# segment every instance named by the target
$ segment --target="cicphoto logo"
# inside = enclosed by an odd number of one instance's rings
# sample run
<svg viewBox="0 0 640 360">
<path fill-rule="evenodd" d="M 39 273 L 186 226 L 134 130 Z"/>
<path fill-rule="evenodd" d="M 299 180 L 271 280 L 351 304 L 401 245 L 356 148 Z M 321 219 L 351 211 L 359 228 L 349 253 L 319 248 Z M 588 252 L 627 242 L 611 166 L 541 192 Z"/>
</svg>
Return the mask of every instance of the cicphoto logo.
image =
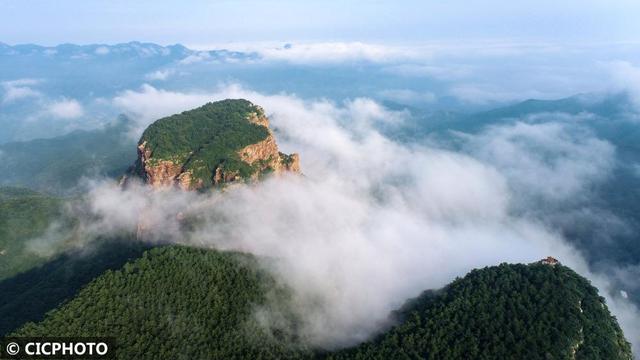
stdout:
<svg viewBox="0 0 640 360">
<path fill-rule="evenodd" d="M 111 359 L 115 358 L 115 339 L 106 337 L 102 338 L 65 338 L 58 337 L 54 338 L 6 338 L 2 340 L 1 346 L 0 359 L 27 359 L 31 358 L 44 359 Z"/>
</svg>

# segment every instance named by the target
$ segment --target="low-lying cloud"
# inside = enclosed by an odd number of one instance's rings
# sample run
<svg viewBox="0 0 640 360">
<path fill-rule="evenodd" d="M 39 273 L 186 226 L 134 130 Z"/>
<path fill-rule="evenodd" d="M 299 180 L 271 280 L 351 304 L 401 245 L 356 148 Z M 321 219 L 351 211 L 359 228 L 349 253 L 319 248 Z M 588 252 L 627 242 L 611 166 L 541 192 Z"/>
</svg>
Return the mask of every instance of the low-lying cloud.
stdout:
<svg viewBox="0 0 640 360">
<path fill-rule="evenodd" d="M 607 62 L 605 65 L 614 81 L 612 85 L 614 91 L 618 91 L 622 90 L 627 92 L 638 109 L 640 109 L 640 66 L 636 66 L 632 63 L 627 61 L 620 61 Z"/>
<path fill-rule="evenodd" d="M 7 104 L 15 102 L 22 99 L 38 97 L 42 95 L 38 90 L 33 89 L 34 86 L 40 83 L 40 80 L 36 79 L 30 79 L 21 79 L 6 81 L 0 83 L 4 91 L 2 102 L 3 104 Z"/>
<path fill-rule="evenodd" d="M 84 115 L 84 111 L 83 107 L 80 102 L 74 99 L 69 99 L 65 98 L 60 100 L 50 103 L 47 108 L 47 113 L 51 116 L 55 118 L 66 119 L 75 119 L 80 117 Z"/>
<path fill-rule="evenodd" d="M 162 70 L 157 70 L 153 72 L 149 73 L 145 75 L 145 79 L 152 81 L 164 81 L 166 80 L 175 73 L 175 69 L 164 69 Z"/>
<path fill-rule="evenodd" d="M 139 91 L 127 90 L 114 97 L 113 104 L 116 108 L 128 115 L 139 124 L 138 132 L 141 132 L 150 123 L 156 119 L 196 107 L 212 100 L 211 94 L 202 93 L 187 93 L 175 92 L 159 89 L 145 83 Z"/>
<path fill-rule="evenodd" d="M 232 85 L 211 93 L 176 93 L 145 86 L 139 91 L 127 91 L 114 99 L 114 103 L 140 119 L 140 125 L 162 116 L 223 98 L 246 98 L 266 108 L 283 152 L 300 152 L 304 176 L 275 177 L 256 185 L 233 188 L 223 193 L 199 194 L 172 190 L 156 191 L 135 183 L 124 190 L 112 183 L 94 184 L 80 213 L 91 221 L 82 222 L 85 231 L 97 234 L 136 231 L 141 224 L 147 239 L 242 251 L 274 259 L 268 266 L 275 276 L 293 289 L 295 308 L 303 317 L 303 333 L 316 345 L 332 347 L 352 344 L 373 335 L 387 320 L 388 313 L 425 289 L 439 288 L 472 269 L 504 262 L 533 262 L 551 254 L 593 281 L 601 290 L 628 337 L 637 346 L 640 342 L 639 313 L 603 275 L 592 272 L 583 257 L 554 228 L 546 226 L 532 211 L 514 211 L 518 191 L 525 188 L 539 196 L 557 201 L 580 194 L 592 180 L 607 174 L 612 146 L 591 136 L 584 139 L 568 134 L 561 124 L 549 124 L 538 127 L 522 124 L 490 129 L 486 133 L 467 139 L 469 146 L 479 150 L 475 156 L 431 146 L 408 145 L 392 141 L 376 130 L 375 124 L 388 118 L 403 119 L 403 112 L 393 112 L 366 98 L 337 104 L 329 101 L 306 101 L 290 95 L 265 95 Z M 199 225 L 185 233 L 181 227 L 181 218 L 196 217 Z M 526 179 L 535 175 L 537 183 Z"/>
<path fill-rule="evenodd" d="M 569 122 L 551 121 L 542 123 L 516 122 L 512 124 L 491 127 L 475 135 L 459 134 L 466 142 L 464 146 L 468 153 L 486 163 L 490 163 L 504 174 L 511 183 L 512 188 L 519 190 L 519 194 L 527 195 L 529 202 L 533 197 L 547 202 L 574 201 L 590 195 L 592 185 L 602 183 L 610 175 L 615 163 L 615 149 L 613 145 L 597 138 L 587 129 Z"/>
<path fill-rule="evenodd" d="M 285 61 L 298 64 L 315 64 L 349 62 L 372 62 L 383 63 L 403 59 L 422 57 L 428 54 L 421 53 L 416 49 L 406 46 L 392 46 L 377 44 L 357 42 L 346 43 L 344 42 L 327 42 L 323 43 L 304 43 L 290 44 L 280 47 L 265 47 L 257 50 L 264 59 L 274 61 Z"/>
<path fill-rule="evenodd" d="M 239 51 L 246 55 L 237 57 L 228 51 L 227 56 L 238 61 L 261 66 L 294 66 L 300 68 L 325 67 L 353 67 L 353 71 L 370 71 L 372 77 L 396 75 L 412 85 L 420 84 L 445 102 L 453 98 L 465 105 L 475 107 L 531 99 L 556 99 L 581 93 L 602 92 L 637 86 L 633 85 L 633 79 L 638 77 L 634 65 L 624 60 L 637 57 L 636 50 L 624 43 L 568 43 L 512 41 L 492 39 L 470 39 L 466 41 L 431 41 L 415 43 L 318 42 L 296 42 L 287 44 L 261 43 L 231 43 L 207 46 L 208 49 L 217 48 Z M 180 62 L 182 66 L 210 61 L 217 57 L 206 51 L 201 51 L 189 55 Z M 218 66 L 218 61 L 213 61 L 211 66 Z M 289 86 L 288 91 L 298 90 Z M 504 73 L 512 74 L 505 78 Z"/>
<path fill-rule="evenodd" d="M 572 243 L 579 244 L 578 249 L 595 266 L 604 271 L 611 267 L 618 268 L 610 254 L 616 243 L 632 237 L 635 231 L 633 221 L 624 217 L 624 213 L 606 204 L 611 191 L 604 190 L 612 181 L 616 181 L 616 172 L 621 166 L 615 147 L 607 141 L 598 138 L 588 125 L 600 120 L 592 114 L 539 113 L 510 121 L 501 125 L 491 125 L 474 134 L 457 133 L 455 137 L 461 143 L 459 149 L 481 162 L 490 164 L 506 177 L 512 196 L 509 209 L 522 216 L 542 222 L 549 228 L 571 237 Z"/>
</svg>

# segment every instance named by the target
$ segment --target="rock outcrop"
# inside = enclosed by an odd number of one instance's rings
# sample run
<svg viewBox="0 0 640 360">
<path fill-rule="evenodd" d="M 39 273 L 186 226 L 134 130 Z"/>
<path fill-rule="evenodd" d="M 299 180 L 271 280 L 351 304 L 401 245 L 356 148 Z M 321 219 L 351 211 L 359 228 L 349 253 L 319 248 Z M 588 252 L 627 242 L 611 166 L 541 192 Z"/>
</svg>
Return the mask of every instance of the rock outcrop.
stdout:
<svg viewBox="0 0 640 360">
<path fill-rule="evenodd" d="M 257 165 L 263 171 L 270 169 L 276 173 L 286 172 L 286 171 L 300 173 L 299 155 L 295 153 L 288 155 L 280 152 L 276 143 L 275 137 L 269 128 L 269 121 L 267 117 L 263 115 L 260 117 L 251 117 L 249 120 L 254 123 L 265 127 L 269 130 L 269 134 L 266 139 L 257 143 L 249 145 L 239 150 L 237 153 L 242 161 L 251 165 Z"/>
<path fill-rule="evenodd" d="M 225 100 L 214 103 L 210 103 L 202 107 L 158 120 L 145 131 L 138 145 L 138 158 L 131 172 L 139 176 L 146 183 L 155 188 L 177 187 L 184 190 L 195 190 L 214 186 L 219 187 L 236 182 L 252 182 L 270 174 L 276 175 L 289 172 L 300 173 L 299 154 L 285 154 L 279 151 L 274 135 L 269 126 L 269 120 L 261 108 L 245 100 Z"/>
<path fill-rule="evenodd" d="M 143 167 L 145 182 L 154 187 L 164 187 L 173 185 L 175 180 L 180 176 L 183 170 L 181 164 L 179 164 L 169 160 L 164 160 L 152 161 L 152 151 L 146 147 L 147 143 L 145 140 L 142 144 L 138 145 L 138 160 Z"/>
</svg>

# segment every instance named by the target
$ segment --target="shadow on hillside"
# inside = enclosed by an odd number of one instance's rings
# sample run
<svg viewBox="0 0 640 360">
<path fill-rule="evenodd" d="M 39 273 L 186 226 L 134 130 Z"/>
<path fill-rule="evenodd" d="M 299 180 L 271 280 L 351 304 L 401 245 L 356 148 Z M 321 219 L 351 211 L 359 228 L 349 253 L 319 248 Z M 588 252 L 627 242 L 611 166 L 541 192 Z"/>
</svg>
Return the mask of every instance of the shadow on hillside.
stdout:
<svg viewBox="0 0 640 360">
<path fill-rule="evenodd" d="M 110 269 L 115 270 L 124 265 L 127 261 L 140 257 L 150 246 L 139 242 L 109 240 L 100 243 L 88 253 L 65 253 L 40 266 L 0 282 L 0 336 L 8 334 L 27 322 L 42 320 L 46 313 L 71 298 L 82 288 L 96 277 Z"/>
</svg>

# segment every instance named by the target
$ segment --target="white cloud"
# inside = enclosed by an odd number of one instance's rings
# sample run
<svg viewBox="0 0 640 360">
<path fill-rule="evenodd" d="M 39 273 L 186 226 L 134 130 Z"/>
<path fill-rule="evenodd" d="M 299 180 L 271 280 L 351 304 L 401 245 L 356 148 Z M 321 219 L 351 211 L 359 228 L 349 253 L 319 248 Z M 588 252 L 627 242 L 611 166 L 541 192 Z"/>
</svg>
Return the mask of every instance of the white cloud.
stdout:
<svg viewBox="0 0 640 360">
<path fill-rule="evenodd" d="M 203 52 L 198 52 L 194 54 L 189 55 L 180 61 L 179 63 L 183 65 L 187 65 L 197 63 L 203 62 L 208 60 L 211 59 L 211 55 L 207 52 L 205 51 L 201 51 Z"/>
<path fill-rule="evenodd" d="M 328 42 L 324 43 L 307 43 L 291 44 L 281 47 L 263 48 L 258 50 L 261 56 L 267 60 L 285 61 L 295 63 L 309 63 L 313 64 L 324 63 L 353 62 L 355 61 L 382 62 L 382 63 L 400 59 L 416 57 L 418 54 L 408 47 L 398 46 L 391 46 L 358 42 L 342 43 L 344 42 Z"/>
<path fill-rule="evenodd" d="M 113 104 L 115 107 L 129 115 L 140 124 L 139 132 L 153 120 L 199 106 L 213 100 L 211 94 L 199 93 L 183 93 L 157 89 L 150 85 L 144 84 L 139 91 L 129 90 L 123 92 L 114 97 Z"/>
<path fill-rule="evenodd" d="M 7 81 L 2 82 L 3 87 L 4 86 L 32 86 L 41 83 L 41 80 L 37 79 L 27 78 L 22 78 L 24 79 L 20 79 Z"/>
<path fill-rule="evenodd" d="M 110 53 L 110 49 L 108 47 L 104 46 L 101 46 L 95 49 L 95 54 L 100 55 L 106 55 Z"/>
<path fill-rule="evenodd" d="M 48 56 L 52 56 L 57 54 L 59 52 L 56 49 L 48 48 L 44 50 L 43 53 L 44 54 Z"/>
<path fill-rule="evenodd" d="M 476 135 L 461 135 L 466 141 L 466 148 L 469 154 L 498 168 L 509 180 L 518 193 L 531 195 L 546 201 L 566 201 L 587 196 L 592 185 L 600 183 L 610 175 L 615 162 L 615 149 L 610 143 L 598 139 L 587 130 L 572 123 L 549 122 L 534 124 L 517 122 L 514 124 L 493 126 Z"/>
<path fill-rule="evenodd" d="M 28 87 L 11 87 L 5 89 L 5 94 L 3 100 L 4 103 L 10 103 L 22 99 L 32 97 L 37 97 L 41 95 L 41 93 Z"/>
<path fill-rule="evenodd" d="M 32 87 L 40 83 L 41 81 L 37 79 L 19 79 L 17 80 L 5 81 L 1 83 L 1 84 L 4 89 L 3 103 L 8 104 L 20 100 L 28 98 L 36 97 L 40 97 L 42 94 L 38 91 L 33 89 Z"/>
<path fill-rule="evenodd" d="M 609 71 L 614 82 L 613 85 L 615 90 L 622 90 L 627 91 L 636 105 L 636 106 L 640 107 L 640 67 L 626 61 L 615 61 L 605 64 L 605 66 Z"/>
<path fill-rule="evenodd" d="M 472 39 L 458 42 L 434 41 L 414 43 L 378 43 L 354 41 L 350 42 L 295 42 L 284 45 L 271 42 L 226 43 L 199 45 L 193 47 L 202 50 L 209 50 L 223 48 L 229 50 L 256 53 L 266 60 L 283 61 L 299 64 L 313 64 L 351 62 L 367 62 L 385 64 L 401 61 L 416 65 L 415 69 L 407 66 L 407 70 L 416 70 L 421 73 L 427 72 L 431 74 L 456 73 L 463 76 L 469 69 L 463 64 L 456 64 L 452 67 L 433 64 L 424 65 L 424 62 L 442 58 L 502 58 L 516 57 L 528 54 L 543 54 L 548 55 L 566 50 L 566 46 L 547 42 L 522 42 L 490 39 L 486 40 Z M 451 73 L 452 68 L 456 69 Z"/>
<path fill-rule="evenodd" d="M 466 41 L 433 41 L 407 44 L 352 42 L 302 42 L 285 45 L 269 43 L 220 44 L 200 47 L 201 49 L 222 48 L 254 54 L 249 60 L 237 57 L 238 61 L 277 63 L 314 66 L 345 66 L 363 63 L 372 66 L 366 70 L 375 74 L 379 71 L 385 76 L 395 75 L 438 85 L 430 89 L 439 99 L 451 96 L 469 105 L 484 105 L 526 100 L 531 98 L 554 99 L 571 96 L 578 93 L 601 92 L 610 90 L 614 82 L 626 83 L 625 87 L 634 86 L 631 77 L 620 76 L 621 80 L 615 80 L 611 68 L 619 67 L 621 73 L 633 72 L 628 63 L 611 66 L 593 66 L 602 58 L 628 58 L 636 55 L 630 44 L 618 43 L 581 43 L 523 42 L 494 39 L 486 40 L 473 39 Z M 211 62 L 211 55 L 203 51 L 183 59 L 183 63 Z M 505 72 L 512 76 L 505 77 Z"/>
<path fill-rule="evenodd" d="M 484 152 L 478 158 L 439 149 L 401 144 L 386 138 L 369 125 L 387 111 L 367 98 L 336 104 L 325 100 L 309 101 L 286 95 L 265 95 L 235 86 L 224 87 L 212 94 L 167 92 L 146 85 L 139 91 L 128 91 L 120 94 L 115 103 L 147 120 L 198 106 L 207 101 L 225 98 L 246 98 L 264 107 L 278 133 L 279 144 L 284 152 L 300 152 L 304 177 L 291 176 L 271 179 L 254 186 L 231 189 L 224 193 L 199 194 L 176 191 L 154 191 L 134 185 L 125 190 L 111 184 L 96 185 L 91 192 L 89 205 L 79 213 L 91 215 L 91 221 L 85 222 L 86 230 L 101 234 L 111 231 L 135 230 L 141 213 L 150 239 L 168 239 L 200 246 L 249 252 L 278 260 L 269 269 L 293 289 L 296 307 L 303 316 L 302 330 L 317 344 L 338 346 L 359 341 L 374 333 L 385 320 L 388 313 L 424 289 L 440 287 L 473 268 L 508 262 L 531 262 L 551 254 L 590 279 L 599 287 L 630 340 L 636 344 L 640 342 L 638 310 L 613 289 L 607 277 L 591 272 L 580 253 L 530 212 L 512 212 L 519 181 L 546 196 L 557 197 L 557 193 L 546 191 L 543 186 L 573 195 L 599 176 L 603 162 L 589 157 L 599 152 L 608 153 L 607 145 L 591 138 L 569 137 L 561 125 L 529 126 L 522 124 L 489 131 L 500 139 L 497 144 L 480 137 L 469 140 Z M 185 216 L 196 216 L 204 221 L 188 235 L 179 232 L 178 212 Z M 539 151 L 561 153 L 550 161 L 535 155 Z M 520 177 L 533 176 L 540 184 L 533 184 Z M 522 160 L 523 165 L 510 162 L 509 155 Z"/>
<path fill-rule="evenodd" d="M 131 116 L 133 120 L 138 122 L 137 136 L 151 122 L 162 117 L 200 106 L 208 102 L 228 98 L 248 98 L 257 99 L 260 104 L 268 99 L 264 95 L 245 89 L 237 85 L 224 86 L 216 91 L 206 92 L 176 92 L 156 88 L 145 83 L 138 91 L 128 90 L 117 95 L 113 100 L 113 104 L 121 111 Z M 339 113 L 331 113 L 331 116 L 351 121 L 353 126 L 367 126 L 371 124 L 398 124 L 406 118 L 407 113 L 390 111 L 369 99 L 360 98 L 345 102 L 345 108 Z M 336 108 L 329 101 L 320 101 L 315 104 L 328 110 Z M 272 100 L 281 99 L 288 101 L 289 97 L 285 95 L 267 97 Z"/>
<path fill-rule="evenodd" d="M 146 74 L 145 77 L 147 80 L 154 81 L 152 80 L 162 81 L 166 80 L 172 75 L 176 72 L 175 71 L 174 69 L 165 69 L 163 70 L 157 70 L 153 72 Z"/>
<path fill-rule="evenodd" d="M 77 100 L 73 99 L 64 99 L 53 102 L 47 106 L 47 113 L 52 116 L 57 118 L 64 119 L 73 119 L 78 118 L 84 115 L 84 110 L 81 104 Z"/>
</svg>

